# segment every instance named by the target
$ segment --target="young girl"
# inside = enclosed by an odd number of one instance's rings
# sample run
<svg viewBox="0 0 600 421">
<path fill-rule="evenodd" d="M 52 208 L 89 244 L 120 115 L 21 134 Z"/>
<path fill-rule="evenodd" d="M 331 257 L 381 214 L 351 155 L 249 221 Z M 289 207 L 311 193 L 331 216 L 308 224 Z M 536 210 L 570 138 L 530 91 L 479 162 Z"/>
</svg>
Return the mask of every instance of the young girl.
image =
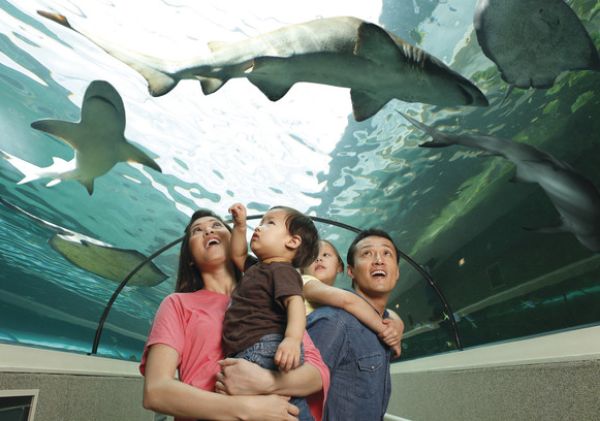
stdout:
<svg viewBox="0 0 600 421">
<path fill-rule="evenodd" d="M 349 291 L 333 287 L 337 275 L 343 272 L 344 268 L 343 261 L 334 245 L 326 240 L 320 240 L 318 258 L 308 266 L 302 269 L 304 286 L 303 290 L 305 299 L 305 303 L 308 315 L 312 311 L 315 305 L 326 305 L 341 308 L 352 314 L 369 328 L 378 334 L 381 340 L 392 348 L 396 358 L 400 356 L 401 351 L 400 342 L 404 328 L 404 324 L 398 315 L 391 310 L 387 309 L 390 318 L 382 318 L 366 301 L 359 296 Z"/>
</svg>

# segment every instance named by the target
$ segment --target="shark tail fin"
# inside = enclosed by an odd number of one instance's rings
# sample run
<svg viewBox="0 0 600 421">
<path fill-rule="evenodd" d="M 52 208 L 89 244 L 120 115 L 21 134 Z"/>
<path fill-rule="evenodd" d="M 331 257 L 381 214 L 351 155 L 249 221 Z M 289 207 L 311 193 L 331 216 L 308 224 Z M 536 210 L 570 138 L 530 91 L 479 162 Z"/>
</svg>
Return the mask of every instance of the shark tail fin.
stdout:
<svg viewBox="0 0 600 421">
<path fill-rule="evenodd" d="M 353 110 L 353 114 L 357 122 L 366 120 L 374 115 L 389 102 L 390 98 L 385 98 L 383 99 L 375 97 L 366 92 L 351 89 L 350 93 Z"/>
<path fill-rule="evenodd" d="M 399 111 L 396 111 L 416 127 L 423 131 L 433 138 L 431 139 L 433 140 L 419 144 L 420 147 L 434 148 L 450 146 L 454 144 L 449 137 L 431 127 L 426 125 L 407 115 Z"/>
<path fill-rule="evenodd" d="M 151 158 L 144 152 L 140 149 L 128 143 L 121 144 L 121 160 L 128 162 L 136 162 L 146 166 L 153 169 L 158 172 L 162 172 L 160 166 Z"/>
<path fill-rule="evenodd" d="M 221 88 L 228 80 L 217 79 L 219 78 L 198 77 L 202 88 L 202 90 L 205 95 L 209 95 L 215 92 Z"/>
</svg>

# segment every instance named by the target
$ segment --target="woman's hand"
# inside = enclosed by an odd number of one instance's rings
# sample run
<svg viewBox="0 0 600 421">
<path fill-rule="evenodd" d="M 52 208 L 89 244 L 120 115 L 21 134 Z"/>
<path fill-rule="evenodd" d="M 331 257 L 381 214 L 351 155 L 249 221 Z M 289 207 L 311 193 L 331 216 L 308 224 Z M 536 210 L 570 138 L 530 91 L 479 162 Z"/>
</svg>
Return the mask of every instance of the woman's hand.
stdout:
<svg viewBox="0 0 600 421">
<path fill-rule="evenodd" d="M 401 349 L 400 344 L 402 336 L 404 329 L 404 324 L 401 319 L 396 320 L 394 319 L 384 319 L 383 322 L 386 326 L 384 330 L 378 335 L 381 340 L 393 349 L 395 359 L 399 357 L 401 353 Z"/>
<path fill-rule="evenodd" d="M 270 393 L 274 392 L 275 376 L 275 372 L 263 368 L 253 363 L 243 359 L 233 358 L 229 358 L 219 361 L 221 368 L 221 372 L 217 374 L 217 379 L 215 391 L 222 394 L 237 395 L 254 395 Z"/>
<path fill-rule="evenodd" d="M 240 396 L 236 398 L 243 400 L 243 404 L 246 406 L 245 415 L 248 417 L 242 419 L 249 421 L 298 421 L 299 409 L 287 401 L 291 398 L 277 395 L 264 395 L 262 396 Z"/>
</svg>

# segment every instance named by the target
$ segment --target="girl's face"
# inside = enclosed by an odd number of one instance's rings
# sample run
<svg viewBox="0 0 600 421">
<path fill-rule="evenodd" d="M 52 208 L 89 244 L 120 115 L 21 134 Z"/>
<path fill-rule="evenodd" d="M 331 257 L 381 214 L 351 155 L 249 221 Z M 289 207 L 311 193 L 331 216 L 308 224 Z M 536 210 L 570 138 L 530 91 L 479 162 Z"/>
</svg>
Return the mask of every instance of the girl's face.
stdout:
<svg viewBox="0 0 600 421">
<path fill-rule="evenodd" d="M 329 243 L 320 240 L 319 245 L 319 253 L 316 260 L 304 271 L 308 274 L 314 276 L 322 282 L 333 286 L 338 273 L 341 273 L 343 269 L 341 264 L 339 263 L 336 251 Z"/>
<path fill-rule="evenodd" d="M 190 228 L 189 246 L 195 265 L 201 270 L 208 269 L 210 266 L 223 265 L 230 259 L 230 246 L 231 234 L 224 224 L 219 219 L 209 216 L 199 218 L 193 222 Z"/>
</svg>

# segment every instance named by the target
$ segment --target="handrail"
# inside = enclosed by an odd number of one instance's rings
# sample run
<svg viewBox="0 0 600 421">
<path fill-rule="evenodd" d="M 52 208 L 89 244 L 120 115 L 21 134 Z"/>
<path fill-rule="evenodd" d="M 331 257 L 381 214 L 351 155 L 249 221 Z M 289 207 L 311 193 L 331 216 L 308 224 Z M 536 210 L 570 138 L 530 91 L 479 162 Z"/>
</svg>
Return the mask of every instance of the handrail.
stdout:
<svg viewBox="0 0 600 421">
<path fill-rule="evenodd" d="M 119 294 L 129 281 L 145 264 L 183 240 L 184 236 L 175 240 L 160 248 L 149 256 L 130 271 L 117 287 L 109 300 L 100 318 L 94 339 L 90 355 L 96 355 L 101 337 L 104 325 L 110 311 Z M 450 306 L 445 297 L 429 273 L 423 267 L 402 251 L 398 250 L 401 257 L 417 270 L 426 280 L 433 289 L 444 306 L 445 314 L 450 322 L 454 336 L 454 338 L 457 349 L 462 349 L 462 346 L 455 318 Z M 319 222 L 342 228 L 357 233 L 362 230 L 350 225 L 320 217 L 310 216 L 313 221 Z M 262 218 L 264 214 L 247 216 L 246 220 L 250 220 Z"/>
</svg>

